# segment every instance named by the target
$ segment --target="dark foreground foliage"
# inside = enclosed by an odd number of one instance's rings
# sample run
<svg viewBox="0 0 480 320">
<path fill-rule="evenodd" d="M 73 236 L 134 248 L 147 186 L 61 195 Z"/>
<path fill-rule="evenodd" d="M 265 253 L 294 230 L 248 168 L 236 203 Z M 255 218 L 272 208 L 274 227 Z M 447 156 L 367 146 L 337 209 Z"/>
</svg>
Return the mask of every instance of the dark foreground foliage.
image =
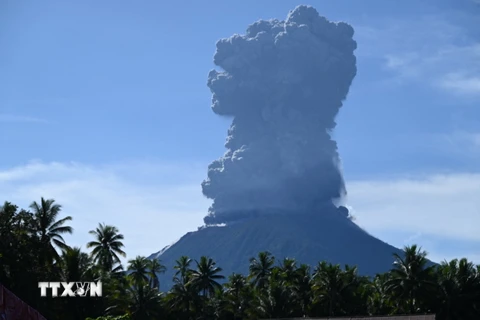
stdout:
<svg viewBox="0 0 480 320">
<path fill-rule="evenodd" d="M 74 320 L 94 319 L 98 320 L 201 319 L 241 319 L 411 314 L 435 313 L 440 320 L 480 319 L 480 268 L 466 259 L 447 261 L 435 266 L 429 264 L 426 253 L 415 245 L 404 248 L 405 255 L 392 255 L 392 271 L 372 278 L 361 276 L 353 266 L 340 267 L 323 261 L 314 266 L 298 265 L 294 259 L 288 258 L 278 261 L 269 252 L 261 252 L 250 260 L 250 271 L 248 275 L 232 274 L 226 277 L 212 259 L 203 256 L 197 261 L 184 256 L 177 260 L 173 287 L 167 292 L 163 292 L 157 276 L 166 270 L 160 261 L 139 257 L 128 261 L 127 270 L 123 268 L 120 258 L 127 256 L 123 250 L 123 236 L 117 228 L 111 225 L 100 224 L 91 231 L 92 241 L 87 244 L 88 253 L 65 243 L 62 235 L 74 232 L 68 224 L 73 218 L 60 216 L 61 208 L 55 201 L 42 199 L 33 203 L 27 211 L 7 202 L 0 208 L 0 282 L 49 319 Z M 91 298 L 41 298 L 37 282 L 47 281 L 103 281 L 103 297 Z"/>
</svg>

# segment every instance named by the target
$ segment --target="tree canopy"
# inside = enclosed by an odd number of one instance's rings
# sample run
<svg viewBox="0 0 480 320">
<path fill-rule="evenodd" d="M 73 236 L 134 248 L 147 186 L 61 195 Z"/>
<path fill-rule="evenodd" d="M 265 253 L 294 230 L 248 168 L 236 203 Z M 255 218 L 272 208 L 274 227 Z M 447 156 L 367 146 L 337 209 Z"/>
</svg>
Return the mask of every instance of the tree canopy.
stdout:
<svg viewBox="0 0 480 320">
<path fill-rule="evenodd" d="M 0 206 L 0 282 L 48 319 L 83 320 L 217 319 L 222 320 L 299 317 L 333 317 L 414 314 L 436 314 L 438 320 L 480 319 L 480 267 L 465 258 L 450 260 L 434 266 L 429 262 L 427 252 L 417 245 L 406 246 L 402 255 L 392 254 L 392 270 L 371 278 L 360 275 L 354 266 L 338 266 L 322 260 L 315 266 L 302 265 L 292 257 L 276 257 L 265 251 L 250 259 L 249 274 L 225 274 L 212 258 L 204 256 L 197 260 L 184 256 L 179 258 L 174 267 L 176 271 L 171 288 L 163 288 L 157 276 L 167 270 L 161 261 L 139 256 L 129 260 L 124 268 L 121 257 L 126 257 L 123 234 L 113 225 L 101 223 L 90 232 L 92 239 L 85 247 L 91 251 L 86 252 L 65 242 L 62 235 L 73 233 L 72 217 L 62 215 L 62 207 L 53 200 L 41 198 L 39 202 L 33 202 L 27 210 L 8 202 Z M 46 279 L 66 281 L 103 281 L 103 296 L 92 298 L 62 298 L 40 297 L 37 283 Z"/>
</svg>

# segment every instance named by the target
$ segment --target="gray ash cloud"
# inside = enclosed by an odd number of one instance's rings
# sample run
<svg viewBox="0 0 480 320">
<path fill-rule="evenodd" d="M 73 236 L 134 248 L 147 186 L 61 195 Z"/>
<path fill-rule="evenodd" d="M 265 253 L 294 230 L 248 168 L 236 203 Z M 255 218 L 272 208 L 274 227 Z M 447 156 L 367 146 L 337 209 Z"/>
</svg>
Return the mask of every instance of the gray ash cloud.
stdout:
<svg viewBox="0 0 480 320">
<path fill-rule="evenodd" d="M 218 41 L 214 61 L 221 71 L 212 70 L 207 80 L 212 93 L 212 110 L 218 115 L 233 118 L 225 146 L 228 150 L 224 156 L 209 165 L 207 178 L 202 184 L 203 194 L 214 201 L 205 220 L 205 224 L 216 224 L 229 222 L 254 215 L 282 213 L 321 213 L 326 206 L 332 206 L 332 200 L 341 198 L 347 193 L 340 168 L 336 142 L 332 139 L 331 134 L 336 125 L 335 118 L 345 99 L 356 72 L 354 29 L 344 22 L 334 23 L 319 15 L 313 7 L 299 6 L 289 13 L 285 21 L 275 20 L 259 21 L 249 26 L 245 35 L 237 35 Z"/>
</svg>

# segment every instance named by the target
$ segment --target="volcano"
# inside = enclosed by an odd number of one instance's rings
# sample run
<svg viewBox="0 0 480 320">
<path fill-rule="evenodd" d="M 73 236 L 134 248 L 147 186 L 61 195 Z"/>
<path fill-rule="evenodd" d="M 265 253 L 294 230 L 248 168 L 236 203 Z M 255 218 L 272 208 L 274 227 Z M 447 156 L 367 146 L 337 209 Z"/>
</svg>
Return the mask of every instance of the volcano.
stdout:
<svg viewBox="0 0 480 320">
<path fill-rule="evenodd" d="M 360 274 L 373 276 L 378 273 L 389 271 L 392 267 L 394 253 L 402 254 L 402 251 L 370 235 L 353 222 L 334 212 L 318 215 L 277 215 L 273 221 L 270 217 L 262 215 L 224 226 L 205 227 L 185 235 L 176 243 L 150 256 L 149 259 L 159 259 L 167 268 L 167 273 L 160 275 L 162 289 L 170 288 L 175 271 L 173 267 L 177 259 L 184 255 L 197 260 L 203 255 L 210 257 L 223 269 L 222 274 L 227 276 L 234 272 L 248 274 L 249 258 L 257 257 L 259 252 L 267 251 L 273 254 L 279 261 L 286 257 L 295 258 L 298 263 L 304 263 L 309 265 L 313 268 L 319 261 L 327 261 L 334 264 L 356 266 Z"/>
<path fill-rule="evenodd" d="M 227 152 L 209 165 L 207 178 L 202 183 L 202 193 L 213 201 L 202 227 L 182 237 L 178 242 L 149 257 L 161 260 L 169 270 L 161 279 L 165 285 L 171 281 L 175 260 L 184 255 L 197 260 L 200 256 L 208 256 L 214 259 L 227 275 L 233 272 L 247 273 L 250 258 L 262 251 L 269 251 L 279 260 L 288 257 L 313 266 L 320 261 L 358 266 L 360 273 L 370 275 L 386 271 L 392 267 L 393 254 L 401 251 L 368 234 L 353 222 L 346 207 L 347 191 L 342 173 L 337 146 L 331 135 L 337 125 L 335 119 L 346 98 L 357 71 L 355 52 L 354 28 L 343 22 L 331 22 L 311 6 L 299 6 L 288 13 L 286 20 L 260 20 L 249 26 L 244 35 L 237 35 L 217 41 L 214 62 L 218 69 L 210 71 L 207 84 L 212 93 L 212 110 L 215 114 L 232 119 L 225 145 Z"/>
</svg>

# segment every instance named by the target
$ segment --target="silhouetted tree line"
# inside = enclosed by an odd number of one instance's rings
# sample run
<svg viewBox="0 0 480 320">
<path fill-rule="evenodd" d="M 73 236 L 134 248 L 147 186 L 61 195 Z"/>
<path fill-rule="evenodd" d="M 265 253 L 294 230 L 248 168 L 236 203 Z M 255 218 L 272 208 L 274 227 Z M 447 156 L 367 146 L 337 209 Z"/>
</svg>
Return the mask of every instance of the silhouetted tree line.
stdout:
<svg viewBox="0 0 480 320">
<path fill-rule="evenodd" d="M 84 252 L 79 248 L 67 246 L 62 235 L 74 232 L 68 223 L 73 219 L 69 216 L 60 219 L 61 206 L 54 201 L 42 199 L 39 203 L 33 202 L 27 211 L 7 202 L 0 208 L 0 282 L 49 319 L 73 320 L 98 319 L 109 320 L 189 319 L 239 319 L 414 314 L 435 313 L 438 319 L 480 319 L 480 268 L 466 259 L 448 261 L 432 266 L 427 259 L 427 254 L 415 245 L 404 248 L 405 256 L 394 255 L 392 268 L 390 272 L 370 278 L 358 274 L 356 267 L 333 265 L 322 261 L 312 268 L 289 258 L 277 262 L 269 252 L 260 252 L 256 258 L 250 258 L 249 275 L 232 274 L 225 278 L 220 267 L 210 258 L 202 257 L 197 261 L 185 256 L 176 261 L 173 287 L 167 292 L 161 291 L 158 275 L 167 270 L 158 260 L 150 260 L 139 256 L 129 261 L 125 271 L 119 257 L 125 257 L 123 236 L 115 226 L 101 224 L 90 232 L 92 239 L 86 246 L 91 252 Z M 64 298 L 40 297 L 38 281 L 103 281 L 103 297 L 91 298 Z"/>
</svg>

